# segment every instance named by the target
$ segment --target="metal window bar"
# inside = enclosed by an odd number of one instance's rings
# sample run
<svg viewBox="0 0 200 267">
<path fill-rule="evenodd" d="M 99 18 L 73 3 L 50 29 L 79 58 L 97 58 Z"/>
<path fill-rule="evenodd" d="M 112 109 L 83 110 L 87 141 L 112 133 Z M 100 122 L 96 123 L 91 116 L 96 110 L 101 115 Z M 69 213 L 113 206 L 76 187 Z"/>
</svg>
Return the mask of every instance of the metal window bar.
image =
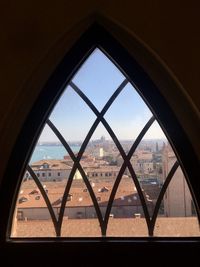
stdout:
<svg viewBox="0 0 200 267">
<path fill-rule="evenodd" d="M 113 202 L 119 185 L 126 167 L 129 169 L 131 176 L 136 187 L 141 201 L 148 229 L 149 235 L 153 237 L 154 228 L 161 202 L 163 198 L 165 192 L 175 172 L 179 165 L 176 161 L 168 175 L 162 188 L 155 206 L 152 218 L 150 217 L 143 193 L 140 185 L 136 175 L 132 166 L 130 160 L 137 147 L 145 134 L 151 126 L 155 119 L 154 117 L 150 118 L 142 130 L 133 144 L 128 154 L 125 153 L 119 141 L 116 136 L 107 122 L 103 117 L 115 99 L 120 93 L 127 84 L 129 80 L 125 79 L 120 85 L 107 102 L 100 113 L 83 92 L 71 81 L 69 84 L 74 90 L 83 100 L 90 108 L 94 112 L 97 117 L 95 121 L 89 131 L 76 157 L 70 147 L 66 141 L 55 126 L 50 120 L 46 120 L 49 126 L 59 139 L 63 145 L 74 162 L 63 196 L 59 216 L 57 220 L 50 202 L 48 197 L 38 178 L 33 171 L 30 166 L 27 166 L 27 170 L 31 175 L 36 183 L 46 203 L 50 213 L 54 226 L 57 238 L 61 235 L 61 230 L 64 213 L 68 195 L 71 187 L 74 175 L 77 170 L 78 169 L 82 176 L 88 190 L 96 211 L 97 215 L 100 225 L 102 236 L 106 236 L 106 232 L 110 214 Z M 104 219 L 100 210 L 99 205 L 96 199 L 95 194 L 85 173 L 80 163 L 80 161 L 87 145 L 92 135 L 101 121 L 112 138 L 118 149 L 124 161 L 121 167 L 114 184 L 110 196 L 106 210 Z"/>
<path fill-rule="evenodd" d="M 124 161 L 121 167 L 114 184 L 113 187 L 108 204 L 106 211 L 105 218 L 106 227 L 108 225 L 109 215 L 111 211 L 113 201 L 116 194 L 117 190 L 122 178 L 122 176 L 127 166 L 127 162 L 125 161 Z M 142 139 L 145 134 L 151 126 L 155 120 L 154 116 L 153 118 L 152 116 L 149 121 L 146 124 L 136 139 L 131 148 L 129 151 L 128 155 L 126 157 L 127 161 L 130 161 L 131 158 Z"/>
<path fill-rule="evenodd" d="M 148 229 L 150 230 L 150 216 L 148 210 L 143 193 L 138 180 L 130 162 L 127 158 L 127 156 L 122 147 L 116 136 L 107 122 L 104 118 L 103 116 L 104 116 L 107 110 L 104 110 L 104 107 L 103 109 L 100 113 L 93 104 L 81 90 L 72 82 L 70 82 L 69 85 L 71 86 L 90 108 L 100 120 L 103 124 L 106 129 L 112 138 L 120 153 L 123 159 L 131 174 L 131 176 L 136 187 L 140 198 L 145 216 L 146 221 Z M 111 96 L 110 100 L 112 100 L 112 97 L 114 96 Z M 122 177 L 123 173 L 120 173 Z M 114 101 L 113 99 L 112 103 Z"/>
<path fill-rule="evenodd" d="M 129 170 L 134 183 L 138 192 L 143 209 L 148 229 L 149 236 L 153 236 L 154 227 L 160 205 L 165 192 L 168 185 L 167 182 L 171 180 L 179 164 L 176 162 L 172 168 L 166 179 L 166 181 L 162 188 L 157 201 L 152 218 L 150 216 L 142 190 L 136 175 L 131 163 L 130 164 L 130 160 L 135 150 L 142 139 L 155 120 L 154 116 L 148 121 L 138 136 L 128 154 L 126 155 L 118 139 L 105 119 L 102 116 L 101 121 L 108 132 L 112 138 L 118 149 L 124 161 L 124 162 L 120 170 L 112 190 L 106 211 L 105 218 L 104 217 L 105 226 L 104 224 L 105 229 L 104 236 L 106 233 L 109 217 L 114 199 L 116 193 L 123 174 L 127 166 Z M 71 81 L 69 84 L 85 102 L 88 105 L 98 118 L 101 113 L 99 112 L 93 104 L 81 90 Z"/>
<path fill-rule="evenodd" d="M 121 179 L 127 165 L 125 161 L 119 173 L 112 191 L 111 194 L 113 197 L 113 199 L 111 198 L 108 203 L 108 206 L 106 212 L 105 219 L 103 220 L 101 212 L 99 208 L 99 206 L 94 193 L 90 184 L 80 163 L 78 163 L 78 169 L 81 174 L 90 194 L 91 197 L 98 217 L 102 232 L 102 235 L 106 235 L 106 231 L 110 212 L 114 198 L 116 192 Z M 66 141 L 55 126 L 49 119 L 47 123 L 52 130 L 56 135 L 63 145 L 71 157 L 75 163 L 77 159 L 74 154 L 70 147 Z M 143 137 L 154 121 L 154 117 L 152 117 L 147 123 L 141 132 L 131 148 L 127 157 L 129 161 L 135 150 Z M 112 193 L 115 192 L 114 194 Z"/>
<path fill-rule="evenodd" d="M 61 134 L 55 126 L 50 120 L 47 120 L 47 123 L 52 130 L 61 142 L 72 159 L 77 166 L 78 169 L 85 183 L 90 195 L 95 208 L 100 225 L 101 229 L 103 229 L 104 228 L 102 215 L 97 201 L 96 197 L 89 181 L 88 180 L 86 175 L 80 163 L 75 156 L 73 152 L 68 144 Z M 59 224 L 61 231 L 61 221 Z M 59 232 L 60 234 L 60 231 Z"/>
<path fill-rule="evenodd" d="M 128 82 L 128 81 L 129 80 L 125 79 L 110 98 L 102 110 L 99 117 L 97 115 L 97 118 L 93 124 L 86 137 L 80 149 L 75 161 L 69 177 L 67 185 L 65 189 L 61 205 L 58 221 L 58 227 L 59 231 L 58 236 L 60 236 L 61 232 L 61 228 L 64 214 L 65 206 L 67 201 L 67 197 L 69 193 L 73 179 L 74 176 L 86 147 L 89 142 L 91 137 L 98 125 L 101 120 L 102 116 L 104 115 L 120 92 L 121 92 Z M 102 235 L 104 235 L 104 227 L 102 218 L 101 220 L 102 215 L 98 212 L 99 209 L 97 205 L 95 205 L 96 200 L 94 203 L 93 201 L 93 203 L 97 212 L 98 219 L 101 226 Z M 94 111 L 96 111 L 96 109 L 94 106 Z M 71 81 L 69 84 L 71 85 Z M 77 90 L 79 90 L 78 87 Z"/>
<path fill-rule="evenodd" d="M 69 177 L 68 180 L 67 186 L 66 186 L 61 205 L 58 222 L 58 226 L 61 232 L 61 229 L 63 218 L 65 207 L 67 201 L 67 197 L 73 180 L 74 175 L 78 167 L 80 161 L 87 145 L 88 144 L 91 137 L 98 125 L 101 120 L 101 117 L 105 114 L 108 109 L 120 92 L 121 92 L 128 82 L 128 81 L 126 78 L 120 85 L 108 101 L 101 112 L 99 118 L 98 116 L 88 133 L 82 145 L 76 158 L 76 162 L 75 162 Z M 98 217 L 100 224 L 103 226 L 100 217 Z M 96 205 L 96 210 L 98 210 L 97 206 Z M 103 227 L 101 228 L 103 232 Z M 71 85 L 71 82 L 68 84 Z M 60 233 L 59 231 L 59 235 L 60 237 Z M 95 107 L 94 112 L 96 109 Z M 98 212 L 97 215 L 98 216 Z"/>
</svg>

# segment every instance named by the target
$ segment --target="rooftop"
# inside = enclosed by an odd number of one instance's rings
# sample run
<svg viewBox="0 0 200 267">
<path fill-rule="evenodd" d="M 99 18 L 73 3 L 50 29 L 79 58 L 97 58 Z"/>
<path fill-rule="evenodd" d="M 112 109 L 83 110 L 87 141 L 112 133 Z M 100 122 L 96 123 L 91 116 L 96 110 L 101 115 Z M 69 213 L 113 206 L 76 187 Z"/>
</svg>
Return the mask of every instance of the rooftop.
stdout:
<svg viewBox="0 0 200 267">
<path fill-rule="evenodd" d="M 36 208 L 41 207 L 46 207 L 46 204 L 41 194 L 37 188 L 33 181 L 26 181 L 22 186 L 19 193 L 18 200 L 25 198 L 27 199 L 17 204 L 18 208 L 28 208 L 32 207 Z M 136 206 L 141 205 L 138 194 L 131 179 L 130 179 L 125 183 L 121 183 L 117 191 L 115 199 L 113 205 L 122 206 Z M 74 181 L 71 188 L 70 193 L 72 197 L 70 201 L 67 201 L 66 205 L 71 207 L 78 206 L 93 206 L 92 199 L 91 201 L 90 195 L 83 181 Z M 55 182 L 47 182 L 42 184 L 46 191 L 47 189 L 47 194 L 50 200 L 54 207 L 59 207 L 60 203 L 58 199 L 62 198 L 64 191 L 66 183 L 62 182 L 59 183 Z M 95 194 L 98 199 L 99 206 L 106 206 L 113 186 L 113 183 L 107 181 L 103 182 L 91 183 Z M 32 190 L 36 190 L 34 194 L 29 194 L 34 191 Z M 104 188 L 108 190 L 101 190 Z"/>
<path fill-rule="evenodd" d="M 173 237 L 194 236 L 200 236 L 199 226 L 198 225 L 197 218 L 193 217 L 180 218 L 163 218 L 161 217 L 157 219 L 154 236 L 169 236 Z M 110 218 L 107 231 L 107 236 L 124 237 L 137 237 L 148 236 L 146 224 L 145 219 L 141 218 L 123 219 Z M 101 235 L 99 224 L 97 219 L 64 219 L 62 229 L 62 237 L 100 237 Z M 55 232 L 51 221 L 46 220 L 44 221 L 18 221 L 17 226 L 16 237 L 55 237 Z"/>
<path fill-rule="evenodd" d="M 44 160 L 42 160 L 32 163 L 31 166 L 34 171 L 39 170 L 70 170 L 72 167 L 66 164 L 68 163 L 64 160 L 47 159 Z"/>
</svg>

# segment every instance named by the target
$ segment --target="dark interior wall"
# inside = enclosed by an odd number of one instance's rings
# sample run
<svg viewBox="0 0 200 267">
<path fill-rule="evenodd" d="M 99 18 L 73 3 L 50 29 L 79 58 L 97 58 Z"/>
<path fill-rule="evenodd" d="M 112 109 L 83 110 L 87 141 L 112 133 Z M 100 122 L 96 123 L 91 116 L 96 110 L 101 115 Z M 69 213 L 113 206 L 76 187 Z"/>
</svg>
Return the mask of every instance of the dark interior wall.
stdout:
<svg viewBox="0 0 200 267">
<path fill-rule="evenodd" d="M 200 43 L 200 32 L 199 28 L 200 20 L 199 16 L 200 6 L 197 1 L 193 0 L 191 2 L 175 0 L 176 1 L 118 1 L 122 4 L 117 4 L 113 10 L 113 4 L 109 4 L 104 5 L 104 12 L 110 15 L 133 32 L 154 50 L 167 65 L 182 84 L 193 100 L 196 105 L 200 108 L 200 100 L 199 93 L 197 89 L 197 84 L 199 84 L 199 75 L 200 53 L 199 49 Z"/>
<path fill-rule="evenodd" d="M 0 141 L 1 153 L 0 177 L 2 175 L 11 151 L 21 126 L 26 116 L 45 81 L 65 51 L 70 47 L 73 42 L 87 26 L 87 21 L 83 24 L 78 24 L 81 20 L 87 17 L 94 12 L 99 12 L 116 21 L 129 31 L 137 36 L 151 49 L 160 57 L 173 73 L 184 89 L 191 104 L 196 110 L 197 115 L 200 109 L 200 100 L 198 87 L 200 79 L 199 77 L 200 61 L 199 9 L 197 1 L 190 1 L 189 5 L 184 1 L 105 1 L 61 1 L 57 2 L 53 1 L 6 1 L 1 7 L 0 25 L 1 33 L 0 51 L 1 55 L 0 77 L 1 81 L 0 129 L 1 137 Z M 70 37 L 62 42 L 62 36 L 75 27 L 76 29 Z M 44 59 L 52 51 L 54 51 L 43 66 Z M 56 45 L 61 48 L 55 51 L 52 49 Z"/>
</svg>

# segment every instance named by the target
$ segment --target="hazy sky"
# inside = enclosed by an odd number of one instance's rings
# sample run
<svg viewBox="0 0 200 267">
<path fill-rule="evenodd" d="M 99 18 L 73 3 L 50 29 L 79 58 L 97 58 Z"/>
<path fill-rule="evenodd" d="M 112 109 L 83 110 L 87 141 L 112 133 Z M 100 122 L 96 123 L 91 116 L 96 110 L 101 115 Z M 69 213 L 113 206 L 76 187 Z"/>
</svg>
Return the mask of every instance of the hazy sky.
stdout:
<svg viewBox="0 0 200 267">
<path fill-rule="evenodd" d="M 118 69 L 99 49 L 96 49 L 89 57 L 81 67 L 74 77 L 73 81 L 93 103 L 100 112 L 110 97 L 125 78 L 123 74 Z M 120 94 L 107 112 L 104 117 L 110 125 L 119 139 L 135 139 L 146 123 L 152 114 L 142 99 L 131 84 L 129 83 Z M 50 119 L 60 131 L 67 141 L 74 141 L 83 140 L 96 118 L 95 114 L 90 109 L 71 87 L 67 86 L 64 92 L 50 116 Z M 145 136 L 145 139 L 165 138 L 164 134 L 157 123 L 154 123 L 148 132 Z M 39 141 L 58 141 L 57 139 L 47 125 L 45 127 L 40 137 Z M 103 134 L 107 139 L 111 139 L 109 135 L 102 124 L 100 123 L 93 135 L 91 139 L 99 139 Z"/>
</svg>

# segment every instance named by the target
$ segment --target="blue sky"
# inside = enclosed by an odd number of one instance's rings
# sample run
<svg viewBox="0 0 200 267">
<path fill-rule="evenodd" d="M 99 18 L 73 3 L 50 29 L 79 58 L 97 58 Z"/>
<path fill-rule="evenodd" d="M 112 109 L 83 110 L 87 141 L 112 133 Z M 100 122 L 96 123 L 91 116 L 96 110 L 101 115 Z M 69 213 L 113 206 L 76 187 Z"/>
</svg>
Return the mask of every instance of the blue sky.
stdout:
<svg viewBox="0 0 200 267">
<path fill-rule="evenodd" d="M 89 57 L 81 67 L 72 80 L 94 104 L 99 111 L 101 110 L 110 97 L 125 78 L 123 74 L 119 70 L 99 49 L 95 49 L 93 53 Z M 142 99 L 131 84 L 129 83 L 120 94 L 107 112 L 104 117 L 110 125 L 119 139 L 135 139 L 146 123 L 152 114 Z M 50 117 L 51 120 L 64 136 L 67 141 L 76 141 L 83 140 L 85 137 L 96 118 L 94 114 L 90 109 L 71 87 L 67 86 L 64 92 L 55 107 Z M 154 123 L 146 135 L 144 139 L 164 138 L 164 134 L 157 123 Z M 45 127 L 39 139 L 40 142 L 49 141 L 57 141 L 57 139 L 48 126 Z M 99 124 L 91 139 L 98 139 L 103 135 L 110 140 L 110 136 L 104 128 L 102 124 Z"/>
</svg>

